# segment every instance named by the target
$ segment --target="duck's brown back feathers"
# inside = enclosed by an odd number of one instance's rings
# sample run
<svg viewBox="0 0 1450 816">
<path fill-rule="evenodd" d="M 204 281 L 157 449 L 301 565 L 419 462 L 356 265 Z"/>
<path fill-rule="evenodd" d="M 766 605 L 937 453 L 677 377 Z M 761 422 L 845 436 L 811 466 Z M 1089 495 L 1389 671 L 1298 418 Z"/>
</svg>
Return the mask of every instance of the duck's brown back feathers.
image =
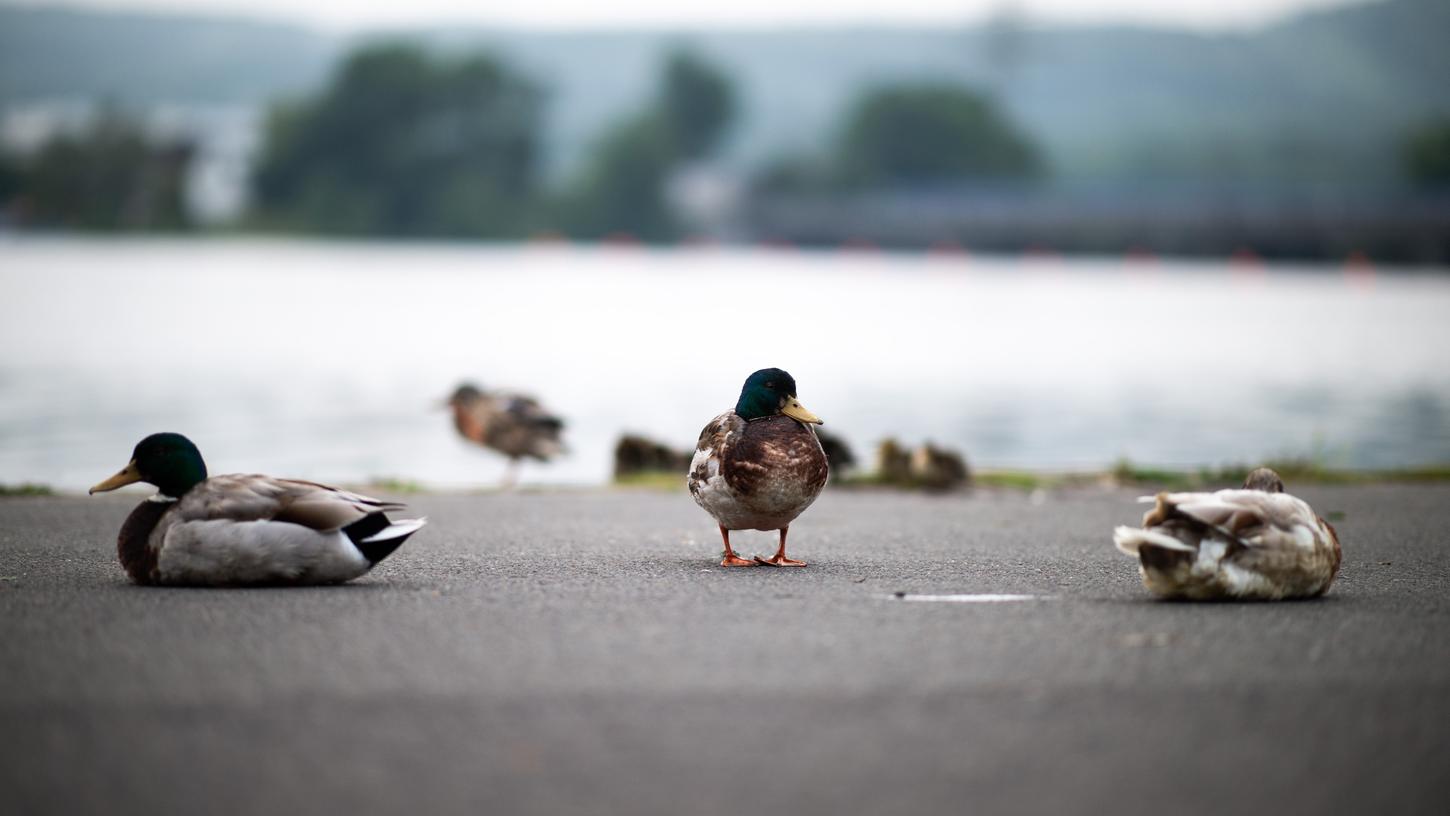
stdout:
<svg viewBox="0 0 1450 816">
<path fill-rule="evenodd" d="M 455 426 L 460 434 L 471 441 L 514 458 L 528 457 L 546 462 L 562 451 L 561 434 L 564 424 L 563 420 L 549 412 L 533 398 L 516 394 L 475 392 L 466 400 L 455 399 L 453 405 Z"/>
<path fill-rule="evenodd" d="M 1336 575 L 1342 556 L 1336 532 L 1303 501 L 1291 495 L 1253 490 L 1225 490 L 1214 493 L 1161 493 L 1153 499 L 1155 506 L 1144 515 L 1142 529 L 1119 527 L 1114 537 L 1119 549 L 1139 559 L 1145 583 L 1158 595 L 1196 599 L 1225 598 L 1281 598 L 1308 597 L 1324 593 Z"/>
</svg>

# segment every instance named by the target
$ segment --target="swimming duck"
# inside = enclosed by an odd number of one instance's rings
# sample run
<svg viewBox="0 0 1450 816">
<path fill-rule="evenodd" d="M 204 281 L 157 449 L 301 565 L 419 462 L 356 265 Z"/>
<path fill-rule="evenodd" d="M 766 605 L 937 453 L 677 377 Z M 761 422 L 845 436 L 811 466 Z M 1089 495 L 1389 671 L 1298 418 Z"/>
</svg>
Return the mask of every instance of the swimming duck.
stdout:
<svg viewBox="0 0 1450 816">
<path fill-rule="evenodd" d="M 797 400 L 795 380 L 783 370 L 770 368 L 754 372 L 745 382 L 735 408 L 717 417 L 702 430 L 691 464 L 687 485 L 696 502 L 717 520 L 724 547 L 722 567 L 745 567 L 760 565 L 804 567 L 806 562 L 788 558 L 785 551 L 789 525 L 816 499 L 828 479 L 828 461 L 812 427 L 823 422 Z M 779 530 L 779 547 L 773 558 L 738 558 L 729 541 L 730 530 Z"/>
<path fill-rule="evenodd" d="M 504 454 L 511 463 L 504 483 L 511 486 L 516 480 L 520 460 L 525 456 L 545 463 L 563 450 L 560 436 L 564 423 L 562 419 L 548 412 L 533 397 L 505 392 L 487 392 L 470 383 L 463 383 L 455 390 L 445 404 L 453 410 L 454 424 L 459 434 L 469 441 Z"/>
<path fill-rule="evenodd" d="M 1198 600 L 1226 599 L 1267 600 L 1313 597 L 1323 594 L 1334 580 L 1341 562 L 1341 550 L 1336 531 L 1303 501 L 1284 492 L 1283 480 L 1272 469 L 1258 468 L 1249 474 L 1242 489 L 1202 493 L 1164 493 L 1142 499 L 1156 504 L 1143 518 L 1142 529 L 1119 526 L 1113 536 L 1117 549 L 1138 559 L 1143 580 L 1149 590 L 1163 598 Z"/>
<path fill-rule="evenodd" d="M 157 486 L 158 493 L 141 502 L 123 523 L 118 539 L 118 558 L 130 578 L 138 584 L 206 586 L 285 584 L 297 585 L 341 583 L 367 573 L 426 523 L 423 519 L 391 521 L 384 513 L 402 506 L 310 482 L 240 474 L 210 477 L 198 448 L 184 435 L 158 432 L 137 443 L 130 461 L 121 471 L 90 489 L 91 495 L 141 481 Z"/>
</svg>

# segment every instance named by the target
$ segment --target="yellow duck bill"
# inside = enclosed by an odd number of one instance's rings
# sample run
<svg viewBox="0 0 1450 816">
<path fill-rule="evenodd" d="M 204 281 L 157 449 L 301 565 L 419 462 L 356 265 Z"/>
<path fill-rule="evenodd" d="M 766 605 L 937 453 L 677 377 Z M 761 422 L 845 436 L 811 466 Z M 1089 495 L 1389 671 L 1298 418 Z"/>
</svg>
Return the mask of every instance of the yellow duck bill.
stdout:
<svg viewBox="0 0 1450 816">
<path fill-rule="evenodd" d="M 796 397 L 788 397 L 780 413 L 804 423 L 812 424 L 823 425 L 823 421 L 813 413 L 802 405 Z"/>
<path fill-rule="evenodd" d="M 110 491 L 126 485 L 142 481 L 142 477 L 137 468 L 134 458 L 120 471 L 111 477 L 93 486 L 89 490 L 90 495 L 100 492 Z"/>
</svg>

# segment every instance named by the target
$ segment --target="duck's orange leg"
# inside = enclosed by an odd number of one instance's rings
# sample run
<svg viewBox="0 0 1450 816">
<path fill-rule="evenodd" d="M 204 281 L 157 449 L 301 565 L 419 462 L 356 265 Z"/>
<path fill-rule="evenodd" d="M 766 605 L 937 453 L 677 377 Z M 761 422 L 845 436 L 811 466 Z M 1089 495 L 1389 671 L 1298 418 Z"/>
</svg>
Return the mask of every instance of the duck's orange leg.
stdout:
<svg viewBox="0 0 1450 816">
<path fill-rule="evenodd" d="M 721 525 L 719 528 L 721 533 L 724 547 L 724 555 L 721 564 L 722 567 L 751 567 L 756 566 L 756 561 L 738 557 L 732 550 L 729 539 L 729 531 Z"/>
<path fill-rule="evenodd" d="M 771 559 L 763 559 L 758 556 L 754 559 L 758 564 L 782 567 L 804 567 L 808 564 L 804 561 L 789 558 L 785 555 L 786 541 L 789 526 L 780 529 L 780 541 L 777 553 Z"/>
</svg>

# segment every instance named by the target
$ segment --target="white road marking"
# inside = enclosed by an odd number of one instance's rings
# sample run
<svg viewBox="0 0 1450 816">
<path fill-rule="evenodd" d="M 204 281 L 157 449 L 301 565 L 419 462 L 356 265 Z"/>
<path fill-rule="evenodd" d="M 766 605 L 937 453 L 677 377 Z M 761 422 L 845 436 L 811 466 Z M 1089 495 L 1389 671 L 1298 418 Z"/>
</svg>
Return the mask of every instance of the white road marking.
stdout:
<svg viewBox="0 0 1450 816">
<path fill-rule="evenodd" d="M 961 603 L 987 603 L 1018 602 L 1048 599 L 1052 596 L 1042 596 L 1019 594 L 895 594 L 887 597 L 898 600 L 924 602 Z"/>
</svg>

